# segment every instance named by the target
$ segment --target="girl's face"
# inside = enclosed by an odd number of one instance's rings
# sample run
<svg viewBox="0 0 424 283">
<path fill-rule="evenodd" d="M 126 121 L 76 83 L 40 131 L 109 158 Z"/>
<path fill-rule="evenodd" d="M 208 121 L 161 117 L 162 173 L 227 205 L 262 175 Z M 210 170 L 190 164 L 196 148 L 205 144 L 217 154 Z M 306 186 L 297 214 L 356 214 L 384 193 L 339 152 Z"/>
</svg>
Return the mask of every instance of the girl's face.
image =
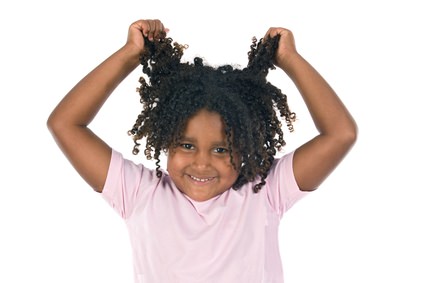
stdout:
<svg viewBox="0 0 424 283">
<path fill-rule="evenodd" d="M 224 130 L 224 125 L 219 114 L 202 109 L 189 119 L 186 128 L 179 145 L 169 151 L 167 167 L 170 176 L 175 183 L 179 190 L 195 201 L 205 201 L 214 197 L 228 190 L 234 183 L 238 177 L 239 173 L 233 166 L 230 161 L 230 157 L 227 140 Z M 239 166 L 239 157 L 233 150 L 233 158 L 236 165 Z"/>
</svg>

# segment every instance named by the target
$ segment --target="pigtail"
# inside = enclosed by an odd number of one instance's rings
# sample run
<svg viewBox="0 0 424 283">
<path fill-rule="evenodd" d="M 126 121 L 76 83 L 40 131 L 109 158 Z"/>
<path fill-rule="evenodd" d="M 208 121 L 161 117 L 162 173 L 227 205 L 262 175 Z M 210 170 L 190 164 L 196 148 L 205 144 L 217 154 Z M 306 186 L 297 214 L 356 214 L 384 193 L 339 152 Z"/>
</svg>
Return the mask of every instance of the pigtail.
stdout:
<svg viewBox="0 0 424 283">
<path fill-rule="evenodd" d="M 144 154 L 148 160 L 152 159 L 156 159 L 156 174 L 159 178 L 162 175 L 159 163 L 161 150 L 165 148 L 168 143 L 161 133 L 157 122 L 160 118 L 157 110 L 158 102 L 164 99 L 162 90 L 167 82 L 167 78 L 179 71 L 184 50 L 189 46 L 177 44 L 177 42 L 173 42 L 172 38 L 167 38 L 163 36 L 154 41 L 150 41 L 145 36 L 145 49 L 139 58 L 140 63 L 144 75 L 139 78 L 140 87 L 137 88 L 143 108 L 131 130 L 128 133 L 134 141 L 133 154 L 138 154 L 140 144 L 138 141 L 146 136 L 146 145 Z M 151 129 L 156 129 L 154 134 Z"/>
<path fill-rule="evenodd" d="M 278 47 L 280 36 L 278 35 L 274 37 L 263 38 L 258 41 L 256 37 L 252 37 L 252 42 L 248 56 L 248 63 L 247 67 L 243 69 L 244 76 L 250 81 L 252 91 L 245 94 L 243 100 L 251 107 L 252 118 L 258 127 L 256 132 L 261 133 L 259 136 L 260 141 L 257 145 L 256 154 L 249 156 L 251 166 L 255 168 L 254 173 L 260 177 L 260 181 L 254 185 L 254 192 L 258 192 L 266 184 L 266 180 L 269 171 L 274 161 L 276 153 L 282 149 L 285 145 L 284 136 L 281 120 L 285 121 L 290 131 L 293 130 L 292 122 L 296 115 L 290 111 L 287 102 L 287 97 L 276 87 L 267 81 L 267 76 L 270 70 L 276 69 L 274 62 L 275 53 Z M 244 182 L 246 178 L 241 178 L 240 183 Z M 280 115 L 277 115 L 277 109 Z"/>
<path fill-rule="evenodd" d="M 250 51 L 248 53 L 248 61 L 247 70 L 262 76 L 265 78 L 269 71 L 275 69 L 274 63 L 274 58 L 275 52 L 278 47 L 278 42 L 280 37 L 281 36 L 277 35 L 273 37 L 269 37 L 265 39 L 263 38 L 258 41 L 256 37 L 252 37 L 252 43 L 250 47 Z"/>
<path fill-rule="evenodd" d="M 155 41 L 151 41 L 145 38 L 145 51 L 140 57 L 140 64 L 142 65 L 142 69 L 143 73 L 149 77 L 151 85 L 156 85 L 160 82 L 162 77 L 165 77 L 174 72 L 178 71 L 184 51 L 189 46 L 185 45 L 182 45 L 176 42 L 173 43 L 173 38 L 161 38 Z"/>
</svg>

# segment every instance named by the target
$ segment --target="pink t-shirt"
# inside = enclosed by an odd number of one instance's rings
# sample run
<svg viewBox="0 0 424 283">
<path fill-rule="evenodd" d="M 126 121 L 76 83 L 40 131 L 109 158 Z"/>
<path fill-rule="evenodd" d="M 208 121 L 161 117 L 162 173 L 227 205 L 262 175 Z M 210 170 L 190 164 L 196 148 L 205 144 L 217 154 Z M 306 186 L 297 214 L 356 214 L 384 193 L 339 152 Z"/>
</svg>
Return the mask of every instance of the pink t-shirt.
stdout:
<svg viewBox="0 0 424 283">
<path fill-rule="evenodd" d="M 107 201 L 119 214 L 126 221 L 133 251 L 135 283 L 283 283 L 283 274 L 278 241 L 278 228 L 282 215 L 306 193 L 299 190 L 293 175 L 292 162 L 293 152 L 275 160 L 266 180 L 266 184 L 259 193 L 254 193 L 252 187 L 258 182 L 248 183 L 238 190 L 230 189 L 218 196 L 204 202 L 194 201 L 177 189 L 168 174 L 164 173 L 162 178 L 156 178 L 155 171 L 125 159 L 119 152 L 113 151 L 106 183 L 102 194 Z"/>
</svg>

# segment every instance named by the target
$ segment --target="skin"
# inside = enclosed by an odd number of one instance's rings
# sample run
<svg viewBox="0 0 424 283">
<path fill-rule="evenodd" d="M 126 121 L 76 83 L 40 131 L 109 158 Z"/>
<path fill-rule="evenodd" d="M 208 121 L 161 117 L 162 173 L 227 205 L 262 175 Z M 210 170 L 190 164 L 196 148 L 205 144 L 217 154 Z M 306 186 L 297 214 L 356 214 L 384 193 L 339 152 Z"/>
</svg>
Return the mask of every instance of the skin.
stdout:
<svg viewBox="0 0 424 283">
<path fill-rule="evenodd" d="M 103 140 L 90 130 L 88 126 L 109 96 L 122 80 L 130 74 L 139 64 L 138 58 L 144 49 L 144 35 L 153 40 L 167 30 L 159 20 L 140 20 L 133 23 L 129 28 L 127 42 L 118 50 L 87 75 L 74 87 L 67 93 L 48 118 L 47 125 L 58 145 L 74 167 L 89 185 L 97 192 L 102 192 L 107 173 L 111 155 L 111 148 Z M 280 35 L 279 45 L 275 58 L 275 65 L 282 69 L 295 83 L 309 110 L 317 129 L 318 133 L 315 137 L 301 146 L 295 151 L 293 164 L 295 177 L 301 190 L 310 191 L 320 185 L 342 160 L 355 142 L 357 135 L 357 128 L 354 120 L 335 92 L 319 73 L 297 52 L 293 35 L 290 30 L 278 27 L 268 29 L 264 37 Z M 184 178 L 179 171 L 178 159 L 184 159 L 177 148 L 171 158 L 172 162 L 168 166 L 176 182 L 182 191 L 202 200 L 208 199 L 219 193 L 226 185 L 210 189 L 208 193 L 198 193 L 195 188 L 189 188 L 180 178 Z M 206 170 L 188 171 L 182 161 L 181 167 L 186 169 L 187 174 L 197 175 L 202 178 L 209 177 L 210 172 Z M 202 139 L 199 146 L 195 144 L 200 151 L 196 153 L 200 156 L 206 152 L 208 142 Z M 231 167 L 227 167 L 228 173 L 224 173 L 226 183 L 231 181 L 233 173 Z M 216 173 L 222 174 L 221 169 L 216 169 Z M 211 157 L 210 163 L 216 157 Z M 185 135 L 189 136 L 188 129 Z"/>
<path fill-rule="evenodd" d="M 313 66 L 312 66 L 297 52 L 294 37 L 290 30 L 283 28 L 270 28 L 264 37 L 273 37 L 278 34 L 280 35 L 279 45 L 275 59 L 275 64 L 285 72 L 291 79 L 298 89 L 309 111 L 319 133 L 318 135 L 297 149 L 294 155 L 293 163 L 295 178 L 301 190 L 306 191 L 311 191 L 318 187 L 338 165 L 349 151 L 355 142 L 357 137 L 357 125 L 347 109 L 331 87 Z"/>
<path fill-rule="evenodd" d="M 205 201 L 223 193 L 233 185 L 239 175 L 237 170 L 231 163 L 224 127 L 221 117 L 218 113 L 209 111 L 202 109 L 191 118 L 189 120 L 182 139 L 179 146 L 171 150 L 168 156 L 167 168 L 170 176 L 180 190 L 193 200 L 200 201 Z M 237 155 L 233 153 L 237 165 L 239 159 Z"/>
</svg>

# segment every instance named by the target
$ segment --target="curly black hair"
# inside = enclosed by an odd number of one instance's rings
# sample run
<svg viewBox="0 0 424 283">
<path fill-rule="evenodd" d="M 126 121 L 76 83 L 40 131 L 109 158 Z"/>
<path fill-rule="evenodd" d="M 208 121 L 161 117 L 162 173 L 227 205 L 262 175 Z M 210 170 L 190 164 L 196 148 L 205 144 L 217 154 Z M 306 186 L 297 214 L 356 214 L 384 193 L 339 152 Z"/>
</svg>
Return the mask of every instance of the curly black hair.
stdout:
<svg viewBox="0 0 424 283">
<path fill-rule="evenodd" d="M 240 70 L 230 65 L 215 67 L 204 64 L 201 57 L 194 58 L 193 63 L 181 62 L 184 51 L 188 46 L 180 44 L 165 36 L 155 41 L 145 40 L 146 48 L 140 58 L 143 74 L 139 81 L 141 85 L 137 88 L 143 108 L 129 133 L 134 141 L 133 155 L 139 153 L 140 140 L 145 136 L 146 142 L 144 153 L 149 160 L 153 158 L 156 160 L 156 173 L 159 178 L 163 175 L 160 169 L 160 154 L 178 145 L 189 118 L 201 109 L 219 113 L 223 120 L 232 164 L 236 168 L 232 155 L 236 150 L 242 159 L 238 178 L 232 188 L 238 190 L 244 184 L 260 176 L 261 181 L 253 186 L 256 193 L 265 185 L 265 180 L 277 152 L 285 145 L 281 121 L 285 121 L 289 131 L 293 131 L 294 113 L 290 111 L 285 94 L 278 88 L 267 81 L 268 71 L 275 68 L 273 62 L 274 54 L 278 46 L 279 36 L 257 40 L 254 36 L 248 54 L 248 66 Z"/>
</svg>

